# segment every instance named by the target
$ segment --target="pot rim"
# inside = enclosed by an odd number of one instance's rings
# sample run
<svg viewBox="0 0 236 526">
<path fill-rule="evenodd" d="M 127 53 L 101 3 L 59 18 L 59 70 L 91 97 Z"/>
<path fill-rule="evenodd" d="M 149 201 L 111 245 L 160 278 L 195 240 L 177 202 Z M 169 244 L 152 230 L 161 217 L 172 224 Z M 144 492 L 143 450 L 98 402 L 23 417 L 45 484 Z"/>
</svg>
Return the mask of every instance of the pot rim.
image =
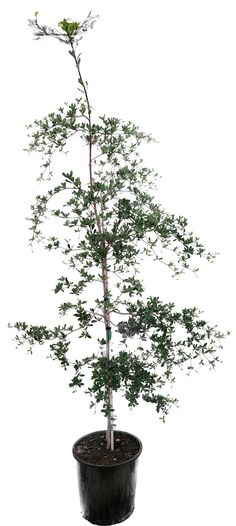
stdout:
<svg viewBox="0 0 236 526">
<path fill-rule="evenodd" d="M 77 453 L 76 452 L 76 447 L 80 441 L 82 439 L 98 433 L 106 433 L 106 431 L 104 430 L 100 430 L 89 433 L 79 438 L 74 444 L 72 449 L 72 453 L 76 461 L 80 463 L 98 468 L 112 468 L 117 466 L 121 466 L 125 464 L 127 464 L 137 459 L 141 453 L 143 448 L 142 443 L 138 437 L 131 433 L 125 431 L 117 430 L 115 428 L 114 433 L 118 432 L 122 434 L 128 435 L 136 439 L 139 444 L 139 451 L 133 456 L 127 460 L 110 464 L 99 464 L 90 462 L 79 458 Z"/>
</svg>

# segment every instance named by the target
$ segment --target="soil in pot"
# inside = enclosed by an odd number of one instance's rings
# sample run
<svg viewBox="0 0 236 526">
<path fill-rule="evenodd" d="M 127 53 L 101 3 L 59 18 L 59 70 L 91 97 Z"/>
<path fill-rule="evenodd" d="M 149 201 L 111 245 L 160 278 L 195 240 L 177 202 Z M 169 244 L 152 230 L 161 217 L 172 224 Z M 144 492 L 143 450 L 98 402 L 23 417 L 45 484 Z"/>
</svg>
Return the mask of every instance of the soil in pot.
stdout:
<svg viewBox="0 0 236 526">
<path fill-rule="evenodd" d="M 110 465 L 129 460 L 138 453 L 140 446 L 136 439 L 130 435 L 121 433 L 118 431 L 114 431 L 114 451 L 108 450 L 106 446 L 106 432 L 98 432 L 82 438 L 76 446 L 75 450 L 78 457 L 87 462 L 98 465 Z"/>
</svg>

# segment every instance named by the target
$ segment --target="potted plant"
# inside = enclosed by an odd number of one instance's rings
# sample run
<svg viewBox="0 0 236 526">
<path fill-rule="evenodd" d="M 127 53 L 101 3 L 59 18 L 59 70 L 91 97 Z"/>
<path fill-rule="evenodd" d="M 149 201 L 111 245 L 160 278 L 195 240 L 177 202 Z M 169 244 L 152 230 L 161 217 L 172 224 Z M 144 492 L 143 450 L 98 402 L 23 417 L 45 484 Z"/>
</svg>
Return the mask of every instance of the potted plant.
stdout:
<svg viewBox="0 0 236 526">
<path fill-rule="evenodd" d="M 95 524 L 115 524 L 129 518 L 134 508 L 137 461 L 142 449 L 141 441 L 130 433 L 116 430 L 113 402 L 113 392 L 122 391 L 130 408 L 137 406 L 140 399 L 151 403 L 163 421 L 176 400 L 166 390 L 173 385 L 175 372 L 178 368 L 190 372 L 197 366 L 208 365 L 213 369 L 218 361 L 223 338 L 230 333 L 223 333 L 203 319 L 197 307 L 176 310 L 174 303 L 165 303 L 157 296 L 146 297 L 140 273 L 143 256 L 152 256 L 154 260 L 167 265 L 176 278 L 187 269 L 197 272 L 191 265 L 197 256 L 213 262 L 215 255 L 208 252 L 198 238 L 188 229 L 187 218 L 167 213 L 155 199 L 155 184 L 157 175 L 153 169 L 146 167 L 139 154 L 139 148 L 143 142 L 151 143 L 155 139 L 130 121 L 126 122 L 119 118 L 102 115 L 96 118 L 89 97 L 88 84 L 83 78 L 79 45 L 84 33 L 94 25 L 96 18 L 90 14 L 80 22 L 63 19 L 56 29 L 40 24 L 37 11 L 33 20 L 28 20 L 36 39 L 50 36 L 65 44 L 76 68 L 78 97 L 28 126 L 30 142 L 27 151 L 41 152 L 43 158 L 39 180 L 45 187 L 32 206 L 30 218 L 31 242 L 41 241 L 47 250 L 61 252 L 67 264 L 67 272 L 56 281 L 54 292 L 66 298 L 59 306 L 59 314 L 74 321 L 52 327 L 33 325 L 20 321 L 9 326 L 17 329 L 16 340 L 18 345 L 27 344 L 31 354 L 34 345 L 48 342 L 51 359 L 58 360 L 62 368 L 74 370 L 69 386 L 75 391 L 84 385 L 91 398 L 90 408 L 99 403 L 107 423 L 107 429 L 80 437 L 73 446 L 73 454 L 77 462 L 82 511 L 84 518 Z M 60 173 L 52 168 L 53 155 L 63 151 L 72 137 L 78 137 L 87 150 L 87 174 L 75 173 L 71 170 Z M 50 236 L 41 228 L 48 215 L 53 226 L 57 220 L 61 226 Z M 81 338 L 91 342 L 91 353 L 83 355 L 78 345 Z"/>
</svg>

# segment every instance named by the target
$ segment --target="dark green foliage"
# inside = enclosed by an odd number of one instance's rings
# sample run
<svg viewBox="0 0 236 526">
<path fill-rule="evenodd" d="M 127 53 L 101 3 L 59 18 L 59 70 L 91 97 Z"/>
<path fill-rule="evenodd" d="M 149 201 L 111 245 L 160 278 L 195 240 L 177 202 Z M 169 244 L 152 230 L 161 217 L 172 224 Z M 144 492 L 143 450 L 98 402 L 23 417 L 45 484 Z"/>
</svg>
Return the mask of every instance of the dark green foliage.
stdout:
<svg viewBox="0 0 236 526">
<path fill-rule="evenodd" d="M 128 319 L 118 323 L 118 331 L 122 335 L 124 343 L 129 338 L 137 336 L 148 345 L 148 355 L 152 357 L 158 365 L 163 368 L 162 374 L 169 380 L 172 378 L 174 366 L 182 367 L 186 362 L 187 370 L 193 370 L 195 362 L 199 365 L 209 365 L 213 368 L 219 360 L 218 351 L 223 348 L 220 342 L 224 335 L 214 327 L 210 326 L 207 322 L 199 317 L 200 313 L 196 308 L 183 309 L 181 312 L 175 312 L 173 303 L 165 304 L 160 301 L 158 297 L 152 297 L 147 300 L 146 304 L 142 301 L 138 300 L 134 304 L 130 302 L 126 301 Z M 177 336 L 179 326 L 184 335 L 180 340 Z"/>
<path fill-rule="evenodd" d="M 206 251 L 204 246 L 188 227 L 188 222 L 185 217 L 166 212 L 156 200 L 155 192 L 158 175 L 153 169 L 146 167 L 139 155 L 139 147 L 143 142 L 154 143 L 152 136 L 143 132 L 134 124 L 115 117 L 100 116 L 95 123 L 91 121 L 91 110 L 87 95 L 87 84 L 83 81 L 79 67 L 80 55 L 76 56 L 75 49 L 83 33 L 94 24 L 95 18 L 89 14 L 86 20 L 80 23 L 65 19 L 58 24 L 60 31 L 39 24 L 36 16 L 30 23 L 36 37 L 51 36 L 70 46 L 69 52 L 75 61 L 79 76 L 79 97 L 43 118 L 28 126 L 30 140 L 28 151 L 41 152 L 43 160 L 40 180 L 45 186 L 43 193 L 36 196 L 35 203 L 31 206 L 30 229 L 32 233 L 31 242 L 41 241 L 47 250 L 56 250 L 62 253 L 63 259 L 74 272 L 73 280 L 70 274 L 59 277 L 53 292 L 66 295 L 59 307 L 59 315 L 64 316 L 73 316 L 76 324 L 60 326 L 50 329 L 45 326 L 32 326 L 20 321 L 13 325 L 19 332 L 16 337 L 18 345 L 28 343 L 30 353 L 35 344 L 41 345 L 48 341 L 51 357 L 58 360 L 63 368 L 72 367 L 74 374 L 69 385 L 75 390 L 84 385 L 82 368 L 90 369 L 90 386 L 85 391 L 92 396 L 91 408 L 95 403 L 102 402 L 102 410 L 107 417 L 113 410 L 110 404 L 107 389 L 108 385 L 115 391 L 122 390 L 130 408 L 138 405 L 140 398 L 155 405 L 163 420 L 171 407 L 178 401 L 165 391 L 175 382 L 174 372 L 185 367 L 188 374 L 197 365 L 208 365 L 212 369 L 219 360 L 218 351 L 222 349 L 221 342 L 225 335 L 200 318 L 198 308 L 187 308 L 178 313 L 173 303 L 164 303 L 157 297 L 150 297 L 145 301 L 141 299 L 145 291 L 139 275 L 142 256 L 149 256 L 170 268 L 173 276 L 177 277 L 187 269 L 198 271 L 192 264 L 197 256 L 212 261 L 216 255 Z M 89 150 L 90 175 L 85 183 L 71 171 L 56 175 L 58 182 L 55 187 L 46 181 L 44 175 L 52 179 L 54 175 L 51 164 L 53 154 L 69 145 L 70 138 L 76 133 Z M 80 338 L 92 338 L 91 349 L 99 347 L 98 353 L 84 359 L 69 361 L 69 354 L 72 334 L 76 338 L 78 351 L 80 355 Z M 62 231 L 68 230 L 68 236 L 46 236 L 43 230 L 44 219 L 50 216 L 62 223 Z M 104 348 L 111 341 L 111 329 L 119 336 L 122 349 L 118 353 L 113 347 L 108 361 Z M 111 318 L 112 327 L 105 325 L 104 338 L 97 337 L 97 323 L 105 324 L 108 311 Z M 90 299 L 96 283 L 100 290 L 96 299 Z M 105 293 L 106 271 L 112 286 Z M 60 194 L 60 206 L 56 201 Z"/>
</svg>

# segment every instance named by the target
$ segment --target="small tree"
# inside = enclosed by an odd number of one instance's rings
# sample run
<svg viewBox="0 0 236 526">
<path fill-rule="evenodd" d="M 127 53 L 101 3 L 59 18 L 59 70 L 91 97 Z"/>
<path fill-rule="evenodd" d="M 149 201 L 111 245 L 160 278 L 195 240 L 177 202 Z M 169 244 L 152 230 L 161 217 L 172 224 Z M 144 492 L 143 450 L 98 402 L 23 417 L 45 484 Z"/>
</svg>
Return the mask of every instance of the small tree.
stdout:
<svg viewBox="0 0 236 526">
<path fill-rule="evenodd" d="M 69 385 L 75 390 L 84 385 L 84 377 L 90 373 L 90 383 L 86 392 L 92 397 L 90 408 L 101 401 L 102 411 L 107 418 L 107 448 L 114 449 L 114 424 L 113 391 L 123 390 L 130 407 L 138 405 L 140 396 L 144 401 L 153 403 L 163 421 L 171 406 L 178 401 L 164 390 L 175 381 L 174 374 L 177 368 L 186 368 L 188 373 L 198 365 L 208 365 L 213 369 L 219 360 L 218 351 L 222 348 L 221 339 L 227 336 L 201 318 L 199 310 L 194 307 L 176 311 L 174 303 L 165 303 L 155 296 L 144 299 L 144 287 L 139 277 L 142 255 L 151 256 L 171 269 L 174 276 L 180 276 L 187 268 L 196 273 L 198 269 L 190 267 L 190 261 L 196 256 L 212 261 L 216 255 L 207 253 L 197 236 L 187 230 L 188 223 L 185 217 L 168 214 L 155 200 L 155 180 L 157 176 L 154 170 L 145 166 L 139 154 L 139 147 L 144 142 L 150 143 L 154 141 L 151 135 L 141 132 L 138 126 L 115 117 L 101 116 L 95 121 L 88 93 L 88 84 L 83 78 L 81 70 L 81 55 L 78 51 L 79 43 L 85 32 L 94 25 L 96 18 L 90 14 L 81 22 L 63 19 L 56 29 L 39 24 L 37 12 L 34 19 L 29 21 L 36 39 L 50 36 L 67 45 L 77 71 L 78 83 L 78 98 L 28 126 L 30 139 L 28 151 L 41 152 L 43 158 L 39 180 L 47 185 L 47 190 L 36 197 L 35 203 L 31 206 L 30 229 L 32 233 L 31 242 L 41 241 L 47 250 L 61 251 L 73 276 L 64 275 L 59 278 L 54 289 L 56 294 L 64 293 L 67 300 L 59 305 L 59 313 L 64 316 L 70 314 L 76 318 L 76 324 L 60 324 L 53 328 L 18 322 L 11 326 L 19 330 L 16 336 L 18 345 L 28 343 L 30 353 L 35 344 L 49 342 L 51 358 L 58 360 L 64 369 L 72 367 L 73 375 Z M 55 152 L 63 150 L 73 135 L 79 137 L 88 150 L 88 176 L 86 186 L 79 175 L 71 171 L 55 174 L 52 168 L 52 157 Z M 71 346 L 77 348 L 78 338 L 90 339 L 95 338 L 97 342 L 91 355 L 79 359 L 69 360 Z M 50 216 L 62 222 L 60 232 L 65 228 L 70 231 L 70 237 L 48 236 L 41 229 L 45 217 Z M 111 348 L 112 327 L 120 339 L 121 350 Z M 99 282 L 100 290 L 98 297 L 92 300 L 88 294 L 95 282 Z M 104 335 L 98 339 L 97 326 L 100 322 L 104 326 Z M 48 188 L 48 183 L 55 176 L 57 184 Z M 52 208 L 53 199 L 56 204 L 60 195 L 60 205 Z M 94 352 L 97 344 L 100 351 Z"/>
</svg>

